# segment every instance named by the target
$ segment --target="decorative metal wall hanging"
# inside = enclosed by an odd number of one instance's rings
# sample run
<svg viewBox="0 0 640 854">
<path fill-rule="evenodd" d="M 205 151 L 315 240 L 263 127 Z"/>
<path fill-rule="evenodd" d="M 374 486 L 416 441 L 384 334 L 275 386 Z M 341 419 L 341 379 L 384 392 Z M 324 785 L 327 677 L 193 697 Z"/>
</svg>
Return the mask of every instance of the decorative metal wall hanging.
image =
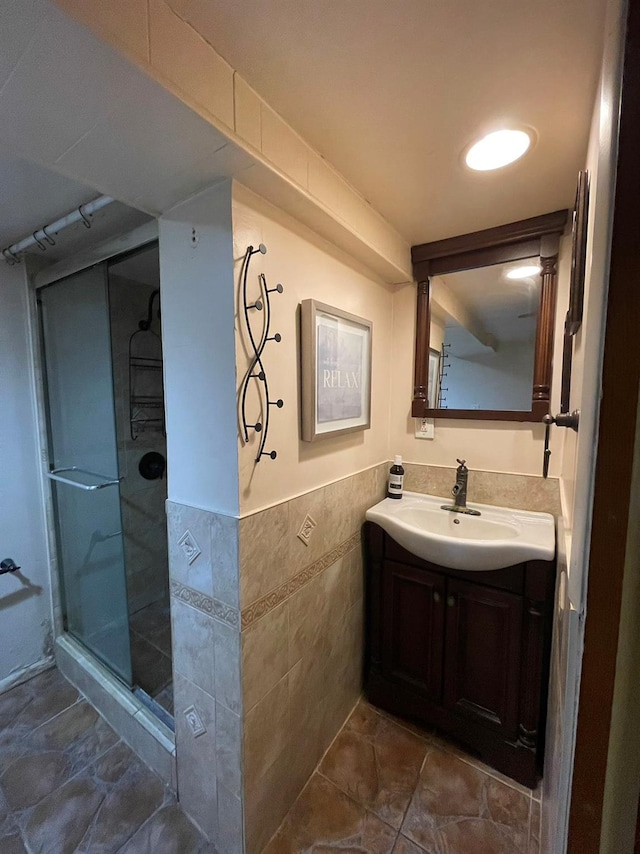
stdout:
<svg viewBox="0 0 640 854">
<path fill-rule="evenodd" d="M 243 380 L 240 391 L 240 407 L 244 442 L 249 442 L 249 429 L 261 436 L 255 463 L 259 462 L 264 455 L 275 461 L 277 454 L 276 450 L 266 451 L 270 420 L 270 407 L 282 408 L 284 404 L 282 399 L 270 400 L 267 375 L 262 359 L 265 346 L 270 341 L 281 342 L 282 338 L 278 332 L 270 336 L 271 318 L 271 306 L 270 295 L 274 293 L 283 294 L 283 286 L 279 283 L 273 288 L 269 288 L 264 273 L 260 273 L 258 277 L 260 296 L 251 303 L 247 294 L 248 275 L 251 258 L 255 253 L 266 254 L 266 247 L 262 243 L 256 248 L 248 245 L 243 261 L 241 271 L 243 308 L 246 329 L 252 353 L 251 361 Z M 247 412 L 247 393 L 252 380 L 256 383 L 260 400 L 260 412 L 253 423 L 248 423 Z M 252 312 L 261 312 L 265 311 L 261 336 L 255 333 L 251 323 Z"/>
</svg>

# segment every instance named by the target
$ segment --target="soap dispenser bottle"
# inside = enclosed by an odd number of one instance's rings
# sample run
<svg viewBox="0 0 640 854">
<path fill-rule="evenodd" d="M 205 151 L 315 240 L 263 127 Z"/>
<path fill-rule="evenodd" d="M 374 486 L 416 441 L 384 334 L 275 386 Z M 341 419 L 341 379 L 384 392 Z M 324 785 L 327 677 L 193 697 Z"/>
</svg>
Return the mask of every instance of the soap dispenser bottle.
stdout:
<svg viewBox="0 0 640 854">
<path fill-rule="evenodd" d="M 396 455 L 394 459 L 394 463 L 391 467 L 389 472 L 388 487 L 388 497 L 394 499 L 401 499 L 403 496 L 404 469 L 402 465 L 402 458 L 400 455 Z"/>
</svg>

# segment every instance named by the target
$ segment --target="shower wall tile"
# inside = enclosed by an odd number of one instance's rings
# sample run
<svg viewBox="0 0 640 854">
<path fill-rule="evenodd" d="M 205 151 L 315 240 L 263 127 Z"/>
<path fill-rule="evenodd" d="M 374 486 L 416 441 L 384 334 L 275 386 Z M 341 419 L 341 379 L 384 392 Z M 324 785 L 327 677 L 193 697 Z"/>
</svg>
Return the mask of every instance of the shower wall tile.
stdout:
<svg viewBox="0 0 640 854">
<path fill-rule="evenodd" d="M 321 488 L 240 520 L 240 563 L 242 611 L 244 779 L 246 851 L 257 854 L 272 835 L 361 694 L 364 614 L 363 609 L 363 571 L 360 532 L 366 509 L 384 497 L 387 463 Z M 307 514 L 317 523 L 307 547 L 296 536 Z"/>
<path fill-rule="evenodd" d="M 215 696 L 218 701 L 235 713 L 240 714 L 242 709 L 241 660 L 241 640 L 239 630 L 228 626 L 215 620 Z"/>
<path fill-rule="evenodd" d="M 242 718 L 220 703 L 216 703 L 216 764 L 218 783 L 226 788 L 229 792 L 237 797 L 241 797 L 242 787 Z"/>
<path fill-rule="evenodd" d="M 169 541 L 171 579 L 207 596 L 212 597 L 236 609 L 239 603 L 238 576 L 238 519 L 173 502 L 167 500 L 166 507 Z M 181 541 L 187 533 L 196 550 L 190 554 Z"/>
<path fill-rule="evenodd" d="M 179 673 L 201 688 L 213 697 L 215 693 L 214 636 L 216 622 L 208 615 L 190 606 L 173 596 L 171 604 L 174 673 Z"/>
<path fill-rule="evenodd" d="M 242 800 L 227 789 L 223 784 L 218 784 L 218 813 L 219 835 L 217 841 L 218 850 L 227 854 L 244 854 L 244 827 L 243 804 Z"/>
<path fill-rule="evenodd" d="M 211 525 L 211 513 L 207 511 L 185 505 L 167 501 L 166 505 L 170 558 L 170 576 L 172 581 L 177 581 L 209 597 L 213 597 L 213 575 L 211 561 L 212 548 Z M 190 540 L 195 550 L 191 554 L 182 541 L 186 534 L 190 535 Z"/>
<path fill-rule="evenodd" d="M 366 509 L 384 497 L 388 464 L 382 464 L 254 514 L 240 520 L 240 584 L 242 609 L 275 590 L 305 568 L 319 560 L 360 530 Z M 297 537 L 307 515 L 317 524 L 307 545 Z"/>
<path fill-rule="evenodd" d="M 179 798 L 191 816 L 210 839 L 215 839 L 218 833 L 217 800 L 216 704 L 212 697 L 177 673 L 175 679 L 176 696 L 179 700 L 179 705 L 175 707 L 176 749 L 179 757 L 178 770 L 178 786 Z M 189 721 L 195 719 L 200 725 L 195 735 Z"/>
<path fill-rule="evenodd" d="M 246 713 L 269 692 L 272 687 L 285 675 L 289 668 L 288 653 L 289 603 L 286 601 L 242 633 L 243 701 L 243 706 Z"/>
<path fill-rule="evenodd" d="M 290 559 L 291 539 L 289 535 L 289 506 L 286 502 L 240 520 L 240 531 L 241 603 L 243 607 L 249 604 L 288 579 L 293 572 L 293 566 Z"/>
<path fill-rule="evenodd" d="M 262 701 L 249 712 L 244 719 L 244 750 L 246 841 L 248 854 L 257 854 L 275 831 L 287 812 L 291 795 L 291 785 L 289 773 L 292 744 L 290 737 L 290 716 L 289 679 L 287 675 L 275 685 Z"/>
<path fill-rule="evenodd" d="M 239 520 L 233 517 L 225 516 L 221 514 L 210 514 L 211 518 L 210 532 L 211 542 L 211 558 L 213 597 L 235 608 L 239 608 L 240 597 L 239 588 Z"/>
<path fill-rule="evenodd" d="M 241 854 L 243 837 L 241 636 L 240 631 L 238 553 L 238 520 L 175 502 L 167 502 L 170 565 L 178 787 L 181 804 L 207 834 L 217 850 Z M 188 531 L 189 543 L 179 543 Z"/>
<path fill-rule="evenodd" d="M 384 497 L 384 479 L 380 477 L 379 471 L 381 467 L 377 466 L 323 487 L 289 501 L 289 526 L 288 537 L 291 543 L 291 559 L 295 567 L 295 571 L 319 558 L 360 530 L 366 509 Z M 310 515 L 317 524 L 308 547 L 296 537 L 306 515 Z"/>
</svg>

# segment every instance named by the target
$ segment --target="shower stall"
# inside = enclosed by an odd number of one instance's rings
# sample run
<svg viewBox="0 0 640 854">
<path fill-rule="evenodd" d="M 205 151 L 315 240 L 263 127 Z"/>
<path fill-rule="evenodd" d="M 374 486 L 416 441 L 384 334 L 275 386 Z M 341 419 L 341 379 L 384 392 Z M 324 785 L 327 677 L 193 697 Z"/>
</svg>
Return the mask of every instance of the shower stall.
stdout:
<svg viewBox="0 0 640 854">
<path fill-rule="evenodd" d="M 172 671 L 165 502 L 167 498 L 158 242 L 93 266 L 41 288 L 38 295 L 46 407 L 49 465 L 64 629 L 165 723 L 173 729 Z"/>
</svg>

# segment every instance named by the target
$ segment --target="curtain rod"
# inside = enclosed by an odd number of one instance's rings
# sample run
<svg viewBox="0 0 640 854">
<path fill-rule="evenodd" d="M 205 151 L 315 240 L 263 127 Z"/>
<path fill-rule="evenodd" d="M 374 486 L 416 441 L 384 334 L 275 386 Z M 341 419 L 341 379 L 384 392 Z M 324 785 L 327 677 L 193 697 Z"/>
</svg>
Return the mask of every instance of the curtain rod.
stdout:
<svg viewBox="0 0 640 854">
<path fill-rule="evenodd" d="M 78 222 L 82 221 L 87 228 L 91 228 L 90 217 L 99 210 L 116 201 L 108 196 L 101 196 L 80 206 L 54 222 L 39 229 L 23 239 L 3 249 L 1 253 L 5 261 L 10 265 L 18 264 L 22 259 L 19 254 L 36 245 L 43 251 L 49 246 L 56 245 L 52 235 L 56 235 L 65 228 Z"/>
</svg>

